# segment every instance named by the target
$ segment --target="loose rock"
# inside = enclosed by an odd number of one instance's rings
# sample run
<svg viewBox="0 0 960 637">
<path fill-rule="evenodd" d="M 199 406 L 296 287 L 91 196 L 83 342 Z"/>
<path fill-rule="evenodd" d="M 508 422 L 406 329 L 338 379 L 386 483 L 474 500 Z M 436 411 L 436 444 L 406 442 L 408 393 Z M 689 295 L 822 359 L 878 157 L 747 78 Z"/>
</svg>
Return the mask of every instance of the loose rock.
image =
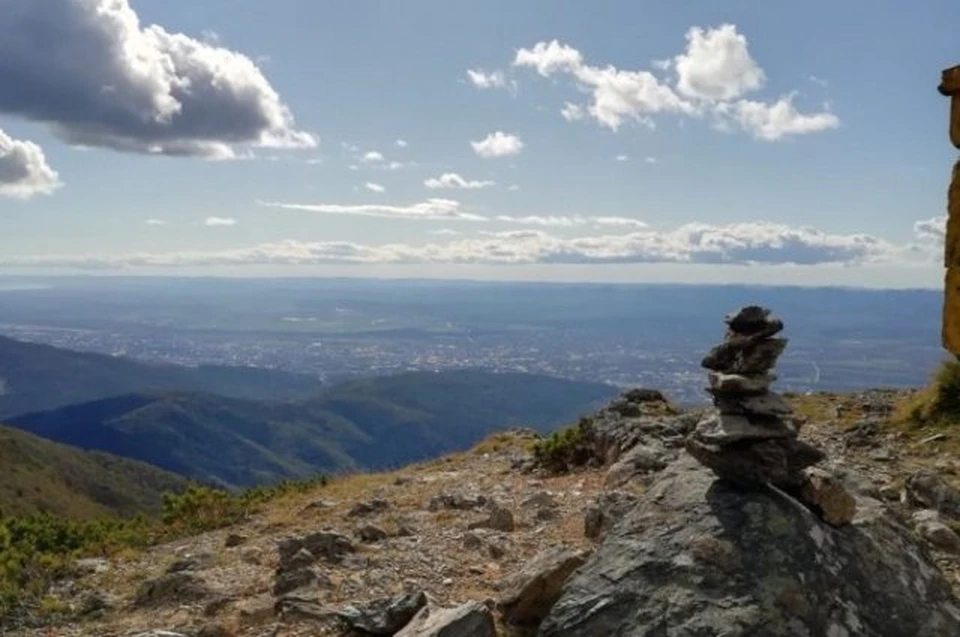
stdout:
<svg viewBox="0 0 960 637">
<path fill-rule="evenodd" d="M 572 573 L 584 563 L 589 553 L 561 548 L 545 552 L 537 556 L 520 572 L 503 581 L 499 587 L 502 592 L 499 605 L 506 621 L 514 625 L 531 627 L 539 624 L 547 615 L 553 605 L 560 596 L 565 583 Z"/>
<path fill-rule="evenodd" d="M 374 600 L 365 604 L 347 606 L 338 610 L 336 614 L 353 629 L 372 635 L 394 635 L 410 622 L 421 609 L 427 605 L 427 596 L 422 590 L 412 593 L 395 597 Z"/>
<path fill-rule="evenodd" d="M 478 602 L 469 602 L 455 608 L 449 609 L 426 607 L 421 610 L 408 625 L 395 635 L 395 637 L 496 637 L 495 624 L 490 608 Z"/>
</svg>

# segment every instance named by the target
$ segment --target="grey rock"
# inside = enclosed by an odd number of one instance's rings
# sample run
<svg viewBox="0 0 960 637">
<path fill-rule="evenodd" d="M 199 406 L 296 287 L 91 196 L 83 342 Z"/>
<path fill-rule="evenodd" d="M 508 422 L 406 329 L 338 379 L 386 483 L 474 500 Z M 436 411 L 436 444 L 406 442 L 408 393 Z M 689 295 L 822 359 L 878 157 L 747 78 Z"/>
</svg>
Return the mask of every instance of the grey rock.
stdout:
<svg viewBox="0 0 960 637">
<path fill-rule="evenodd" d="M 200 570 L 212 564 L 214 560 L 214 555 L 207 553 L 203 553 L 196 555 L 190 556 L 176 560 L 168 566 L 166 572 L 171 573 L 186 571 L 193 571 Z"/>
<path fill-rule="evenodd" d="M 479 508 L 487 504 L 488 500 L 484 495 L 470 496 L 460 493 L 445 493 L 432 497 L 427 508 L 431 511 L 437 511 L 445 509 L 462 510 L 469 510 Z"/>
<path fill-rule="evenodd" d="M 916 532 L 933 546 L 941 550 L 952 553 L 960 552 L 960 536 L 952 529 L 942 522 L 935 520 L 920 521 L 916 527 Z"/>
<path fill-rule="evenodd" d="M 394 635 L 410 622 L 419 611 L 427 605 L 427 596 L 422 590 L 409 594 L 374 600 L 362 605 L 351 605 L 339 609 L 336 613 L 351 629 L 372 635 Z"/>
<path fill-rule="evenodd" d="M 436 608 L 428 606 L 422 609 L 407 626 L 397 633 L 394 637 L 496 637 L 495 626 L 493 616 L 489 608 L 483 604 L 473 601 L 451 609 Z"/>
<path fill-rule="evenodd" d="M 381 541 L 387 538 L 388 536 L 387 532 L 379 527 L 369 524 L 357 529 L 357 535 L 364 543 L 373 543 Z"/>
<path fill-rule="evenodd" d="M 556 498 L 551 494 L 545 491 L 539 491 L 521 501 L 521 507 L 529 509 L 556 508 L 558 505 Z"/>
<path fill-rule="evenodd" d="M 759 393 L 767 391 L 772 383 L 777 379 L 777 375 L 769 373 L 749 375 L 708 372 L 709 388 L 715 392 L 722 393 L 740 393 L 744 394 Z"/>
<path fill-rule="evenodd" d="M 321 582 L 326 582 L 326 578 L 322 577 L 321 573 L 313 567 L 306 566 L 302 567 L 278 571 L 275 576 L 273 591 L 274 596 L 286 596 L 297 591 L 297 596 L 308 596 L 319 590 Z"/>
<path fill-rule="evenodd" d="M 724 317 L 724 321 L 732 332 L 745 336 L 772 336 L 781 331 L 784 326 L 781 320 L 771 315 L 771 310 L 755 305 L 743 307 L 735 312 L 731 312 Z"/>
<path fill-rule="evenodd" d="M 947 583 L 912 534 L 880 502 L 860 500 L 854 524 L 839 528 L 828 525 L 790 497 L 766 488 L 744 489 L 714 479 L 713 474 L 686 458 L 669 467 L 641 498 L 638 506 L 613 528 L 601 546 L 565 585 L 563 594 L 540 627 L 539 637 L 590 637 L 615 634 L 621 637 L 686 636 L 783 636 L 946 637 L 960 635 L 960 608 Z"/>
<path fill-rule="evenodd" d="M 506 532 L 511 532 L 515 530 L 515 520 L 511 511 L 505 507 L 498 504 L 493 504 L 490 509 L 488 517 L 482 520 L 469 524 L 468 529 L 472 530 L 486 528 Z"/>
<path fill-rule="evenodd" d="M 198 601 L 211 595 L 211 591 L 201 578 L 189 572 L 177 572 L 165 574 L 157 578 L 145 581 L 138 587 L 135 597 L 134 606 L 140 608 L 149 608 L 167 606 L 180 605 L 186 602 Z"/>
<path fill-rule="evenodd" d="M 710 445 L 729 445 L 737 442 L 751 440 L 764 440 L 774 438 L 794 438 L 798 435 L 796 428 L 788 422 L 778 419 L 769 419 L 762 421 L 738 415 L 720 413 L 712 415 L 699 423 L 695 431 L 691 436 L 700 442 Z"/>
<path fill-rule="evenodd" d="M 501 592 L 499 607 L 508 623 L 518 626 L 535 627 L 544 619 L 561 594 L 565 583 L 572 573 L 585 562 L 589 552 L 558 548 L 540 554 L 528 563 L 522 570 L 503 581 L 498 588 Z"/>
<path fill-rule="evenodd" d="M 913 506 L 918 506 L 935 509 L 945 516 L 954 519 L 960 519 L 960 493 L 946 482 L 935 472 L 928 470 L 921 470 L 910 475 L 906 480 L 904 485 L 907 502 Z"/>
<path fill-rule="evenodd" d="M 323 558 L 332 562 L 340 562 L 344 556 L 355 551 L 355 547 L 348 537 L 332 531 L 321 531 L 303 537 L 286 539 L 278 542 L 278 548 L 281 564 L 286 562 L 302 549 L 305 549 L 318 558 Z"/>
<path fill-rule="evenodd" d="M 597 498 L 596 502 L 585 511 L 584 522 L 584 530 L 585 536 L 591 539 L 600 539 L 612 526 L 626 515 L 637 503 L 637 497 L 631 493 L 620 491 L 604 491 Z"/>
<path fill-rule="evenodd" d="M 761 485 L 767 482 L 786 488 L 799 488 L 805 482 L 804 469 L 823 460 L 825 456 L 820 450 L 802 441 L 789 438 L 766 440 L 758 442 L 746 441 L 724 446 L 704 444 L 690 436 L 686 443 L 687 452 L 722 479 L 745 486 Z"/>
<path fill-rule="evenodd" d="M 702 360 L 701 365 L 709 370 L 729 374 L 762 374 L 774 368 L 777 360 L 787 346 L 787 339 L 779 338 L 763 338 L 735 336 L 726 340 L 712 349 Z"/>
<path fill-rule="evenodd" d="M 183 633 L 164 630 L 150 630 L 144 632 L 134 633 L 131 637 L 191 637 Z"/>
<path fill-rule="evenodd" d="M 662 446 L 638 444 L 625 453 L 607 472 L 604 485 L 608 488 L 615 488 L 624 484 L 634 477 L 646 475 L 664 469 L 672 458 Z"/>
<path fill-rule="evenodd" d="M 354 505 L 347 513 L 347 517 L 364 517 L 380 513 L 386 510 L 390 507 L 390 503 L 383 499 L 374 499 L 368 502 L 361 502 Z"/>
<path fill-rule="evenodd" d="M 786 400 L 777 394 L 768 392 L 761 394 L 733 395 L 720 395 L 716 397 L 715 403 L 720 412 L 727 414 L 744 414 L 780 418 L 788 416 L 793 413 L 793 409 Z"/>
<path fill-rule="evenodd" d="M 887 484 L 879 488 L 878 492 L 881 498 L 888 501 L 896 501 L 900 499 L 901 493 L 899 488 L 895 485 L 891 484 Z"/>
<path fill-rule="evenodd" d="M 231 548 L 239 546 L 246 543 L 248 540 L 247 536 L 240 534 L 234 533 L 230 533 L 225 539 L 224 544 L 225 548 Z"/>
</svg>

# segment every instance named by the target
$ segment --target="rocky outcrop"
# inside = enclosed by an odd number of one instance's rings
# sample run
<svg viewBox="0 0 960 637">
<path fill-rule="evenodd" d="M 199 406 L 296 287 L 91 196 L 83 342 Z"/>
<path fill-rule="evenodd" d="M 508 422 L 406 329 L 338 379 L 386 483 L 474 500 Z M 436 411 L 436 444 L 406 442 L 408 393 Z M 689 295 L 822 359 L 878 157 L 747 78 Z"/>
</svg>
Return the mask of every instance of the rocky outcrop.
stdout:
<svg viewBox="0 0 960 637">
<path fill-rule="evenodd" d="M 393 635 L 409 624 L 418 612 L 427 605 L 427 596 L 422 590 L 412 593 L 389 598 L 378 599 L 361 605 L 349 605 L 337 611 L 336 615 L 353 630 L 366 635 Z"/>
<path fill-rule="evenodd" d="M 960 607 L 924 549 L 880 502 L 863 499 L 855 523 L 839 528 L 828 524 L 796 501 L 775 488 L 744 488 L 716 478 L 689 458 L 671 465 L 640 499 L 638 505 L 610 531 L 602 545 L 570 581 L 539 630 L 542 637 L 735 635 L 739 636 L 785 636 L 946 637 L 960 634 Z"/>
<path fill-rule="evenodd" d="M 519 626 L 536 626 L 542 621 L 561 594 L 564 584 L 574 571 L 584 563 L 589 553 L 561 548 L 557 548 L 543 553 L 534 558 L 522 571 L 512 576 L 501 584 L 502 593 L 499 606 L 506 621 L 511 624 Z"/>
</svg>

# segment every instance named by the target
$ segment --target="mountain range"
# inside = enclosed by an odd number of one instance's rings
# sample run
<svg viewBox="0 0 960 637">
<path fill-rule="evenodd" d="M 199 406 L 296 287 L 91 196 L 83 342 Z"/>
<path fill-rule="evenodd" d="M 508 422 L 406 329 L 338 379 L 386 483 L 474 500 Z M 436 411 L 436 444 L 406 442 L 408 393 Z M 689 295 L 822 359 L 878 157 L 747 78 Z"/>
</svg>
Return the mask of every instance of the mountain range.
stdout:
<svg viewBox="0 0 960 637">
<path fill-rule="evenodd" d="M 0 336 L 0 420 L 23 413 L 54 408 L 133 392 L 163 390 L 199 391 L 258 400 L 283 400 L 307 395 L 318 390 L 321 384 L 310 376 L 268 369 L 214 365 L 193 367 L 152 363 L 95 353 L 79 352 L 47 345 L 20 341 Z"/>
<path fill-rule="evenodd" d="M 2 419 L 6 425 L 80 450 L 100 452 L 145 463 L 188 479 L 231 489 L 249 487 L 317 475 L 393 467 L 433 457 L 470 446 L 494 431 L 519 425 L 546 432 L 573 421 L 607 401 L 617 392 L 613 386 L 532 374 L 463 370 L 439 372 L 415 372 L 353 380 L 322 388 L 297 375 L 266 370 L 221 368 L 185 368 L 75 352 L 47 346 L 1 339 L 0 357 L 6 391 L 0 398 L 0 413 L 7 414 L 16 406 L 33 405 L 40 409 Z M 94 398 L 66 404 L 80 396 Z M 49 466 L 62 465 L 52 457 Z M 247 386 L 257 386 L 242 397 Z"/>
</svg>

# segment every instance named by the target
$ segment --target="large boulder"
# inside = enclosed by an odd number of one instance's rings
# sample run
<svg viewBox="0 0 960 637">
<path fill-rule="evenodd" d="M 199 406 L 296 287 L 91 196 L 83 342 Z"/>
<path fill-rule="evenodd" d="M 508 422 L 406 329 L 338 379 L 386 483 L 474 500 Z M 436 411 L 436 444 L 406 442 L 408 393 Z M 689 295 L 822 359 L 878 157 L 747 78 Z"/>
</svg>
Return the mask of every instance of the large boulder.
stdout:
<svg viewBox="0 0 960 637">
<path fill-rule="evenodd" d="M 507 622 L 519 626 L 535 626 L 540 623 L 560 596 L 562 592 L 564 584 L 573 572 L 585 562 L 588 552 L 557 547 L 540 554 L 532 560 L 519 572 L 508 578 L 500 584 L 501 592 L 500 607 Z"/>
<path fill-rule="evenodd" d="M 861 498 L 854 523 L 840 528 L 830 526 L 804 506 L 778 490 L 761 487 L 747 490 L 715 479 L 712 473 L 686 458 L 668 467 L 621 522 L 611 529 L 602 545 L 568 582 L 539 631 L 542 637 L 588 637 L 614 634 L 623 637 L 692 637 L 724 635 L 728 637 L 902 637 L 906 636 L 945 637 L 960 635 L 960 606 L 925 550 L 880 502 Z"/>
</svg>

